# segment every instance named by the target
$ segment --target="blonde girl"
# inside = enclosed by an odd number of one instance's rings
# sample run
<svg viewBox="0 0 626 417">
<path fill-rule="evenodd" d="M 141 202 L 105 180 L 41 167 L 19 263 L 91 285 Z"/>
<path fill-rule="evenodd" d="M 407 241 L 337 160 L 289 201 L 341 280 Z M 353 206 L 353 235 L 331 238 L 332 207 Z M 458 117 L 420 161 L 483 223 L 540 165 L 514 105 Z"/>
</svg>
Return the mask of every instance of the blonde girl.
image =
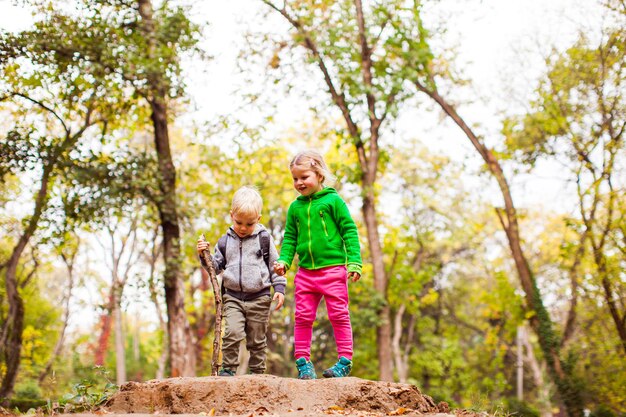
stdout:
<svg viewBox="0 0 626 417">
<path fill-rule="evenodd" d="M 355 282 L 360 279 L 362 267 L 358 231 L 345 202 L 333 188 L 324 185 L 334 179 L 322 157 L 318 152 L 311 150 L 297 153 L 289 165 L 295 190 L 300 194 L 290 206 L 287 215 L 284 237 L 279 258 L 274 265 L 275 272 L 281 276 L 289 269 L 296 253 L 299 258 L 299 266 L 295 278 L 295 356 L 299 379 L 313 379 L 317 377 L 310 356 L 312 329 L 319 303 L 323 297 L 326 303 L 328 317 L 333 327 L 338 357 L 337 363 L 323 372 L 323 377 L 344 377 L 350 374 L 352 367 L 353 341 L 350 316 L 347 284 L 349 279 Z"/>
</svg>

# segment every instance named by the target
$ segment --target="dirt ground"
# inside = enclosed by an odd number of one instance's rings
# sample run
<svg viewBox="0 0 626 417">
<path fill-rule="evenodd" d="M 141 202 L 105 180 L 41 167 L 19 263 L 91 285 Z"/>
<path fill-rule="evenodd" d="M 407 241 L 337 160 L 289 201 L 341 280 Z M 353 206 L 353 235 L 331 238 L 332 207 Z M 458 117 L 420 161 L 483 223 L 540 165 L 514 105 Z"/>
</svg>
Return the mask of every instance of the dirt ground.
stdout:
<svg viewBox="0 0 626 417">
<path fill-rule="evenodd" d="M 216 416 L 247 416 L 313 417 L 337 414 L 364 417 L 374 417 L 392 415 L 437 415 L 444 416 L 468 414 L 460 411 L 451 412 L 446 403 L 436 404 L 429 396 L 422 394 L 418 388 L 409 384 L 392 383 L 366 380 L 355 377 L 313 380 L 309 381 L 265 375 L 244 375 L 233 377 L 172 378 L 139 383 L 131 382 L 123 385 L 98 413 L 107 415 L 140 414 L 150 415 L 161 414 Z"/>
</svg>

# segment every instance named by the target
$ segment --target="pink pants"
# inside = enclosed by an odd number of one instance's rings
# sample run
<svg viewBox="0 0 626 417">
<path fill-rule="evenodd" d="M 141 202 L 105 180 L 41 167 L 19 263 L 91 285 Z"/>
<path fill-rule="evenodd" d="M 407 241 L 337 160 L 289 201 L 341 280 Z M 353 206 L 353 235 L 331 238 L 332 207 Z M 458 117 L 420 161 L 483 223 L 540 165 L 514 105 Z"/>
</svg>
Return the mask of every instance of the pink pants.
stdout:
<svg viewBox="0 0 626 417">
<path fill-rule="evenodd" d="M 295 358 L 303 357 L 310 360 L 310 353 L 313 324 L 316 318 L 317 309 L 323 296 L 325 300 L 329 319 L 333 327 L 338 356 L 342 356 L 352 360 L 353 346 L 352 330 L 348 305 L 347 271 L 345 266 L 332 266 L 316 270 L 310 270 L 300 267 L 295 277 L 295 326 L 294 330 L 295 348 Z"/>
</svg>

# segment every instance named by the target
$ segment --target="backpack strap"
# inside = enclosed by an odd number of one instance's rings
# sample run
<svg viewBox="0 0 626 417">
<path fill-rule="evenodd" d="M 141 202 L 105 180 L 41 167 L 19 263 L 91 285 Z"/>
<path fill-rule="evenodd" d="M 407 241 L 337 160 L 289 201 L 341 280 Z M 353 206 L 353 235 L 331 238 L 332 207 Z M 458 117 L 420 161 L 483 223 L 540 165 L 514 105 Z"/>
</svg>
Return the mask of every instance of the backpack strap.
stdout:
<svg viewBox="0 0 626 417">
<path fill-rule="evenodd" d="M 219 269 L 224 270 L 226 266 L 226 250 L 227 242 L 229 237 L 227 233 L 218 239 L 217 245 L 218 249 L 221 253 L 223 258 L 222 264 L 221 264 Z M 223 281 L 222 279 L 221 287 L 221 291 L 222 297 L 226 292 Z"/>
<path fill-rule="evenodd" d="M 225 269 L 226 263 L 226 250 L 227 242 L 229 237 L 228 234 L 226 234 L 219 238 L 217 245 L 218 249 L 222 255 L 223 259 L 223 263 L 219 266 L 221 270 Z"/>
<path fill-rule="evenodd" d="M 270 267 L 270 236 L 268 230 L 261 230 L 258 235 L 262 254 L 265 263 L 271 275 L 272 271 Z"/>
</svg>

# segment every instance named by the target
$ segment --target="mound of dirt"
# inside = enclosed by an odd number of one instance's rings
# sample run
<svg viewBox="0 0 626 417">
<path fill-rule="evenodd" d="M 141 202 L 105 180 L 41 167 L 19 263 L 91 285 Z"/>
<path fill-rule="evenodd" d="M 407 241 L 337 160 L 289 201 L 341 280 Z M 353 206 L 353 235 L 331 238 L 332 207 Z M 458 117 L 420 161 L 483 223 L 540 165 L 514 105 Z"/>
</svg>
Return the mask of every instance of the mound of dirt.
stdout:
<svg viewBox="0 0 626 417">
<path fill-rule="evenodd" d="M 131 382 L 124 385 L 104 406 L 104 412 L 119 414 L 197 414 L 212 416 L 227 415 L 258 415 L 271 414 L 275 415 L 306 416 L 329 414 L 349 414 L 357 411 L 361 415 L 384 415 L 449 413 L 448 405 L 444 403 L 437 404 L 429 397 L 421 393 L 417 387 L 406 384 L 371 381 L 353 377 L 311 380 L 302 380 L 265 375 L 245 375 L 233 377 L 172 378 L 163 380 L 154 380 L 141 383 Z"/>
</svg>

